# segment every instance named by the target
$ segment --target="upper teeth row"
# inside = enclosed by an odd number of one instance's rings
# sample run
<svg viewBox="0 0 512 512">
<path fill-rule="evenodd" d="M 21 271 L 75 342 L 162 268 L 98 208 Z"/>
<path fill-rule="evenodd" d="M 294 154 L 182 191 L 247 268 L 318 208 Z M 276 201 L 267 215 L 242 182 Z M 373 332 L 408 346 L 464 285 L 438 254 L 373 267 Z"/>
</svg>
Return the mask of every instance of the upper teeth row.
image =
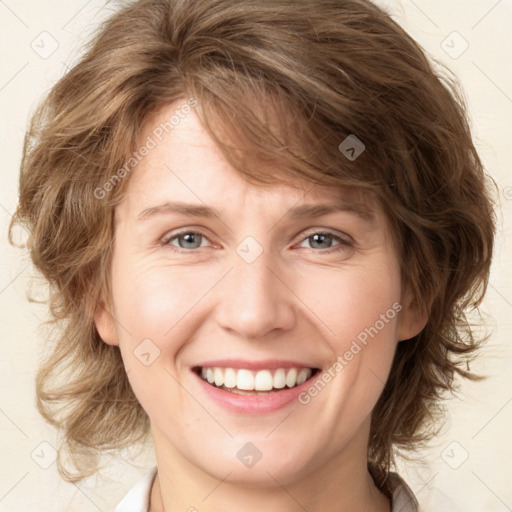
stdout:
<svg viewBox="0 0 512 512">
<path fill-rule="evenodd" d="M 254 373 L 250 370 L 246 369 L 241 369 L 237 370 L 232 368 L 209 367 L 211 368 L 201 368 L 201 377 L 206 380 L 211 384 L 218 386 L 224 385 L 228 388 L 237 388 L 241 390 L 254 390 L 261 391 L 270 390 L 273 388 L 280 389 L 286 386 L 290 388 L 301 384 L 311 377 L 312 373 L 312 369 L 308 368 L 299 369 L 295 368 L 286 369 L 282 368 L 276 369 L 273 376 L 271 370 L 261 370 Z"/>
</svg>

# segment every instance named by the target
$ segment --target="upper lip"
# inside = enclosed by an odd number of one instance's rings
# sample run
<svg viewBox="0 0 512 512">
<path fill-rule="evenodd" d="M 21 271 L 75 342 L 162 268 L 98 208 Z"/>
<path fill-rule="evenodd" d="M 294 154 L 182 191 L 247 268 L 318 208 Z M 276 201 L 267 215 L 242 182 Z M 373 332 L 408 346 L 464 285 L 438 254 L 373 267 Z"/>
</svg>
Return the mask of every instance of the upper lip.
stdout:
<svg viewBox="0 0 512 512">
<path fill-rule="evenodd" d="M 257 361 L 253 360 L 239 359 L 221 359 L 217 360 L 213 360 L 205 361 L 194 366 L 208 368 L 219 367 L 256 370 L 265 369 L 290 368 L 312 368 L 316 370 L 317 366 L 296 361 L 270 359 Z"/>
</svg>

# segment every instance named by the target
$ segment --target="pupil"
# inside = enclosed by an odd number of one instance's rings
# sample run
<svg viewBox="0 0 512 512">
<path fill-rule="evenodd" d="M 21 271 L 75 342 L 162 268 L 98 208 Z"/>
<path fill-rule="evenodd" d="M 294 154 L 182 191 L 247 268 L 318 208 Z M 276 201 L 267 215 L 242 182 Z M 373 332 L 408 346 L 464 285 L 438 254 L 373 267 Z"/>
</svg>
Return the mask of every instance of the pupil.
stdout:
<svg viewBox="0 0 512 512">
<path fill-rule="evenodd" d="M 313 244 L 311 245 L 315 246 L 315 244 L 322 243 L 322 241 L 325 241 L 325 239 L 329 239 L 330 237 L 330 235 L 324 234 L 316 234 L 312 236 L 313 240 Z M 320 238 L 320 240 L 317 239 Z"/>
<path fill-rule="evenodd" d="M 198 236 L 198 234 L 196 233 L 188 233 L 184 235 L 182 235 L 182 237 L 185 241 L 185 244 L 190 244 L 194 245 L 193 238 Z M 186 245 L 187 248 L 190 248 L 189 245 Z M 197 246 L 197 241 L 195 245 Z"/>
</svg>

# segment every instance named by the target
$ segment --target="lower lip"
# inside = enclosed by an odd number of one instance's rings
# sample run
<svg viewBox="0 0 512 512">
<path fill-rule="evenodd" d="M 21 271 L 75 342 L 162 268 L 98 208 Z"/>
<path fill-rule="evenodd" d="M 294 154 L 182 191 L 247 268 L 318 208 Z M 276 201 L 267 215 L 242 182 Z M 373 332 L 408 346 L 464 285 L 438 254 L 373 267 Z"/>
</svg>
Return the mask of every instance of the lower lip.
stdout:
<svg viewBox="0 0 512 512">
<path fill-rule="evenodd" d="M 194 371 L 192 371 L 193 376 L 198 380 L 199 384 L 204 391 L 214 402 L 227 409 L 235 412 L 247 414 L 259 414 L 271 412 L 281 409 L 292 403 L 300 393 L 304 391 L 312 385 L 317 377 L 321 375 L 321 371 L 319 371 L 311 378 L 298 386 L 271 393 L 264 395 L 244 395 L 231 392 L 213 386 L 205 381 Z"/>
</svg>

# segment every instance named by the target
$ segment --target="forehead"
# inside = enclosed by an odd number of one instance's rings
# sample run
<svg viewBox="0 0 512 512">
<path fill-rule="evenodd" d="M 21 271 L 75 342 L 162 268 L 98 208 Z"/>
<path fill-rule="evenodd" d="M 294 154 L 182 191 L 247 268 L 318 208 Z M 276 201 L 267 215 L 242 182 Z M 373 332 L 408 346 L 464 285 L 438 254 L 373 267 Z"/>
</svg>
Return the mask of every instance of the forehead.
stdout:
<svg viewBox="0 0 512 512">
<path fill-rule="evenodd" d="M 283 165 L 261 164 L 258 170 L 268 174 L 276 180 L 275 185 L 251 183 L 229 163 L 201 123 L 193 109 L 189 109 L 168 133 L 162 133 L 162 129 L 183 105 L 184 99 L 163 107 L 147 119 L 141 131 L 137 148 L 152 147 L 139 162 L 130 176 L 125 204 L 135 207 L 144 205 L 146 210 L 169 201 L 202 204 L 205 216 L 214 214 L 211 209 L 235 207 L 248 200 L 257 201 L 262 208 L 270 208 L 277 204 L 286 209 L 294 208 L 297 217 L 305 216 L 309 213 L 320 215 L 319 205 L 323 204 L 324 211 L 331 205 L 341 205 L 369 219 L 377 213 L 378 207 L 371 193 L 361 188 L 324 184 L 291 176 Z"/>
</svg>

